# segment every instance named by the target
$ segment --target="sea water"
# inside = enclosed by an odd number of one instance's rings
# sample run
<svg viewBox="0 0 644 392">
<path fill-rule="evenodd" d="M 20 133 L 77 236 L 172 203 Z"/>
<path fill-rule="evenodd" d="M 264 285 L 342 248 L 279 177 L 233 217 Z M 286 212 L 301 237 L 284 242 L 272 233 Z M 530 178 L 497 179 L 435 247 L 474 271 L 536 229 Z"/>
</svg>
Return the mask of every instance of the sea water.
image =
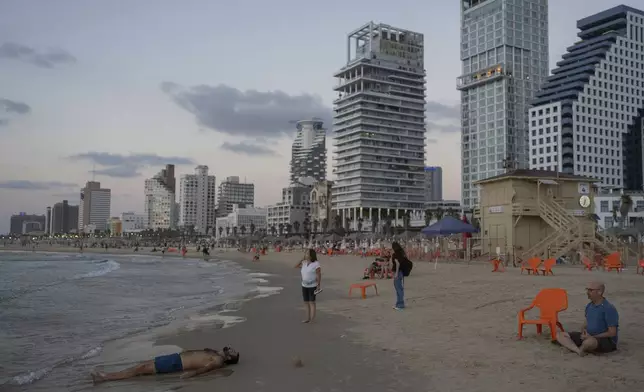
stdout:
<svg viewBox="0 0 644 392">
<path fill-rule="evenodd" d="M 254 278 L 236 263 L 222 260 L 207 261 L 151 256 L 122 256 L 95 254 L 67 254 L 16 252 L 0 252 L 0 357 L 0 390 L 84 390 L 92 386 L 88 382 L 89 367 L 97 362 L 90 359 L 100 356 L 110 343 L 132 339 L 139 335 L 188 324 L 184 322 L 240 322 L 229 318 L 204 315 L 204 310 L 212 309 L 235 298 L 241 298 L 254 291 L 260 297 L 265 295 L 266 288 L 261 289 L 256 285 L 266 280 Z M 131 348 L 136 346 L 133 340 L 124 346 Z"/>
</svg>

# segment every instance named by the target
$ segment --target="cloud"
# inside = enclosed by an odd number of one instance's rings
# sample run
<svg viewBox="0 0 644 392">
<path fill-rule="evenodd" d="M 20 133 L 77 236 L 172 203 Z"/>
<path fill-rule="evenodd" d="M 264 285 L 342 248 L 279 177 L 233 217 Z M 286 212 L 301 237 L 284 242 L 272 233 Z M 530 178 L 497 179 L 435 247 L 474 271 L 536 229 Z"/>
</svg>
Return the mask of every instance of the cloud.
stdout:
<svg viewBox="0 0 644 392">
<path fill-rule="evenodd" d="M 194 115 L 197 123 L 204 128 L 236 136 L 276 138 L 286 134 L 291 135 L 296 130 L 291 121 L 319 117 L 330 127 L 332 110 L 324 104 L 319 96 L 309 94 L 291 95 L 279 90 L 263 92 L 252 90 L 243 91 L 223 84 L 216 86 L 201 85 L 190 87 L 184 87 L 171 82 L 165 82 L 160 85 L 162 90 L 180 107 Z"/>
<path fill-rule="evenodd" d="M 0 127 L 8 125 L 9 122 L 8 119 L 0 118 Z"/>
<path fill-rule="evenodd" d="M 40 52 L 33 48 L 13 42 L 5 42 L 0 47 L 0 59 L 5 59 L 19 61 L 31 64 L 41 68 L 54 68 L 59 65 L 71 64 L 76 62 L 76 58 L 69 53 L 61 49 L 52 49 Z"/>
<path fill-rule="evenodd" d="M 72 183 L 68 183 L 56 181 L 40 181 L 18 180 L 10 180 L 6 181 L 0 181 L 0 189 L 23 190 L 46 190 L 55 189 L 74 188 L 78 187 L 77 184 Z"/>
<path fill-rule="evenodd" d="M 431 132 L 436 131 L 446 133 L 457 133 L 461 131 L 461 126 L 452 124 L 437 123 L 435 122 L 428 121 L 427 124 L 427 130 Z"/>
<path fill-rule="evenodd" d="M 25 103 L 21 102 L 13 101 L 8 99 L 0 98 L 0 109 L 7 113 L 13 113 L 23 115 L 30 113 L 31 109 L 30 106 Z"/>
<path fill-rule="evenodd" d="M 234 143 L 224 142 L 219 148 L 230 151 L 239 154 L 243 155 L 256 156 L 275 156 L 279 155 L 273 150 L 263 145 L 251 143 L 246 141 L 243 141 L 239 143 Z"/>
<path fill-rule="evenodd" d="M 131 178 L 141 176 L 140 170 L 146 167 L 161 167 L 167 164 L 184 165 L 196 164 L 193 159 L 184 157 L 168 156 L 167 157 L 154 154 L 137 153 L 128 155 L 108 153 L 106 152 L 90 152 L 73 155 L 67 158 L 74 161 L 87 161 L 105 167 L 92 172 L 98 175 L 119 178 Z"/>
<path fill-rule="evenodd" d="M 428 117 L 436 118 L 441 119 L 453 119 L 457 120 L 460 119 L 460 104 L 450 105 L 446 105 L 442 103 L 434 101 L 428 101 L 426 104 L 426 110 Z"/>
</svg>

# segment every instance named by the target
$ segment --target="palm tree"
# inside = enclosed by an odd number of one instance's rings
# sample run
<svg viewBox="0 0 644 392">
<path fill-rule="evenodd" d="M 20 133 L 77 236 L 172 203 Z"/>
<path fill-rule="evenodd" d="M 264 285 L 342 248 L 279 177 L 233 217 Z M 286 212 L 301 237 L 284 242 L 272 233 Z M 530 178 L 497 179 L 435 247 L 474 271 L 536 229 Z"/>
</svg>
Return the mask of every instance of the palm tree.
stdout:
<svg viewBox="0 0 644 392">
<path fill-rule="evenodd" d="M 329 223 L 327 218 L 324 218 L 322 222 L 322 233 L 326 233 L 328 228 Z"/>
<path fill-rule="evenodd" d="M 250 233 L 252 237 L 256 231 L 256 227 L 254 223 L 251 223 L 250 226 Z"/>
<path fill-rule="evenodd" d="M 278 225 L 279 235 L 281 236 L 283 234 L 284 230 L 284 225 L 285 224 L 281 223 Z"/>
<path fill-rule="evenodd" d="M 438 207 L 435 211 L 434 214 L 437 220 L 439 220 L 443 218 L 444 214 L 444 210 L 442 208 Z"/>
<path fill-rule="evenodd" d="M 628 215 L 633 205 L 633 201 L 630 195 L 624 194 L 620 197 L 620 201 L 619 212 L 622 218 L 622 223 L 623 227 L 628 226 Z"/>
<path fill-rule="evenodd" d="M 229 236 L 230 234 L 230 228 L 228 225 L 225 230 L 226 230 L 226 235 Z"/>
<path fill-rule="evenodd" d="M 378 225 L 378 219 L 379 221 L 378 214 L 374 213 L 374 211 L 371 211 L 371 217 L 372 229 L 372 233 L 375 233 Z"/>
<path fill-rule="evenodd" d="M 411 218 L 410 213 L 409 211 L 408 211 L 404 213 L 403 218 L 403 226 L 405 231 L 408 230 L 410 223 Z"/>
<path fill-rule="evenodd" d="M 287 235 L 292 234 L 293 230 L 293 228 L 292 224 L 288 223 L 286 223 L 284 229 L 285 227 L 285 232 Z"/>
<path fill-rule="evenodd" d="M 351 223 L 351 218 L 347 216 L 346 218 L 345 216 L 344 229 L 347 231 L 349 231 Z"/>
<path fill-rule="evenodd" d="M 612 212 L 613 222 L 613 226 L 614 228 L 615 224 L 617 221 L 618 207 L 614 205 L 613 208 Z"/>
<path fill-rule="evenodd" d="M 318 220 L 314 220 L 312 224 L 312 231 L 315 233 L 317 233 L 320 225 L 320 222 Z"/>
<path fill-rule="evenodd" d="M 425 226 L 429 226 L 431 222 L 432 218 L 432 212 L 430 209 L 426 209 L 424 213 Z"/>
<path fill-rule="evenodd" d="M 363 224 L 363 219 L 361 216 L 359 219 L 358 217 L 357 230 L 358 232 L 362 232 Z"/>
<path fill-rule="evenodd" d="M 240 229 L 242 237 L 243 236 L 244 236 L 246 232 L 246 228 L 245 225 L 242 225 Z"/>
<path fill-rule="evenodd" d="M 340 215 L 335 215 L 334 220 L 334 227 L 336 230 L 341 228 L 342 226 L 342 219 Z"/>
<path fill-rule="evenodd" d="M 239 227 L 235 226 L 232 229 L 234 237 L 235 236 L 237 236 L 238 228 Z"/>
<path fill-rule="evenodd" d="M 276 235 L 277 231 L 275 224 L 274 226 L 273 224 L 270 228 L 271 233 L 274 237 Z"/>
<path fill-rule="evenodd" d="M 293 223 L 294 233 L 299 233 L 300 226 L 300 222 L 298 221 L 296 221 Z"/>
<path fill-rule="evenodd" d="M 389 234 L 392 229 L 393 229 L 392 224 L 393 217 L 389 214 L 385 217 L 384 230 L 384 234 Z"/>
<path fill-rule="evenodd" d="M 218 228 L 219 236 L 222 237 L 223 232 L 224 228 L 221 226 Z"/>
</svg>

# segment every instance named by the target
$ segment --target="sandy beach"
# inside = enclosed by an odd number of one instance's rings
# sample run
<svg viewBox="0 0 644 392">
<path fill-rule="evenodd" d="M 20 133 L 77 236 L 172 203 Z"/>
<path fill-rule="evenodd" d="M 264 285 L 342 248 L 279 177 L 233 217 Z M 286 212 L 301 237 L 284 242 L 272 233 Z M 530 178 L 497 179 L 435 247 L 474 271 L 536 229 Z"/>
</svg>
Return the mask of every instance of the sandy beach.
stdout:
<svg viewBox="0 0 644 392">
<path fill-rule="evenodd" d="M 235 251 L 219 252 L 215 250 L 211 257 L 234 260 L 251 270 L 272 274 L 269 285 L 285 287 L 281 294 L 244 303 L 238 313 L 247 320 L 231 328 L 183 332 L 157 342 L 189 349 L 227 345 L 237 346 L 243 357 L 232 376 L 220 379 L 209 375 L 185 383 L 184 391 L 207 391 L 215 387 L 236 390 L 279 391 L 292 390 L 315 391 L 346 391 L 360 389 L 378 391 L 481 391 L 514 392 L 518 390 L 561 391 L 632 391 L 644 385 L 641 368 L 644 363 L 644 339 L 639 332 L 644 320 L 644 278 L 631 268 L 621 272 L 585 271 L 579 266 L 555 266 L 555 276 L 528 276 L 511 267 L 505 273 L 492 273 L 489 263 L 438 263 L 416 262 L 411 276 L 405 281 L 407 308 L 401 312 L 391 310 L 395 297 L 391 280 L 377 280 L 380 296 L 369 293 L 365 301 L 356 292 L 353 298 L 347 296 L 350 283 L 361 281 L 363 270 L 371 260 L 354 256 L 321 257 L 324 291 L 318 298 L 318 319 L 311 325 L 301 324 L 302 311 L 298 271 L 292 268 L 302 256 L 300 252 L 269 253 L 258 263 L 251 262 L 252 255 Z M 585 287 L 591 279 L 606 282 L 606 296 L 620 311 L 620 346 L 616 353 L 581 358 L 550 342 L 548 330 L 538 337 L 533 326 L 525 327 L 523 340 L 517 340 L 517 311 L 528 306 L 540 288 L 559 287 L 568 290 L 569 309 L 559 315 L 566 331 L 580 330 L 587 301 Z M 303 359 L 304 367 L 296 368 L 292 362 L 295 357 Z"/>
</svg>

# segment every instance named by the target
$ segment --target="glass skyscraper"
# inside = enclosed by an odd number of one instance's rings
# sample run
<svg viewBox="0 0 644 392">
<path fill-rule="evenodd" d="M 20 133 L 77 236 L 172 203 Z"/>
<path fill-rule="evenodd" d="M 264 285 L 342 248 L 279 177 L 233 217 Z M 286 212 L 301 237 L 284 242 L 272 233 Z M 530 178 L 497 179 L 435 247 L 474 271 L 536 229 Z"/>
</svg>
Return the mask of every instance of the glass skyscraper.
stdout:
<svg viewBox="0 0 644 392">
<path fill-rule="evenodd" d="M 548 75 L 548 0 L 461 0 L 461 48 L 462 74 L 457 81 L 457 87 L 461 92 L 462 157 L 462 206 L 468 209 L 479 204 L 478 190 L 474 182 L 503 173 L 510 169 L 527 168 L 529 155 L 528 146 L 528 110 L 535 95 Z"/>
</svg>

